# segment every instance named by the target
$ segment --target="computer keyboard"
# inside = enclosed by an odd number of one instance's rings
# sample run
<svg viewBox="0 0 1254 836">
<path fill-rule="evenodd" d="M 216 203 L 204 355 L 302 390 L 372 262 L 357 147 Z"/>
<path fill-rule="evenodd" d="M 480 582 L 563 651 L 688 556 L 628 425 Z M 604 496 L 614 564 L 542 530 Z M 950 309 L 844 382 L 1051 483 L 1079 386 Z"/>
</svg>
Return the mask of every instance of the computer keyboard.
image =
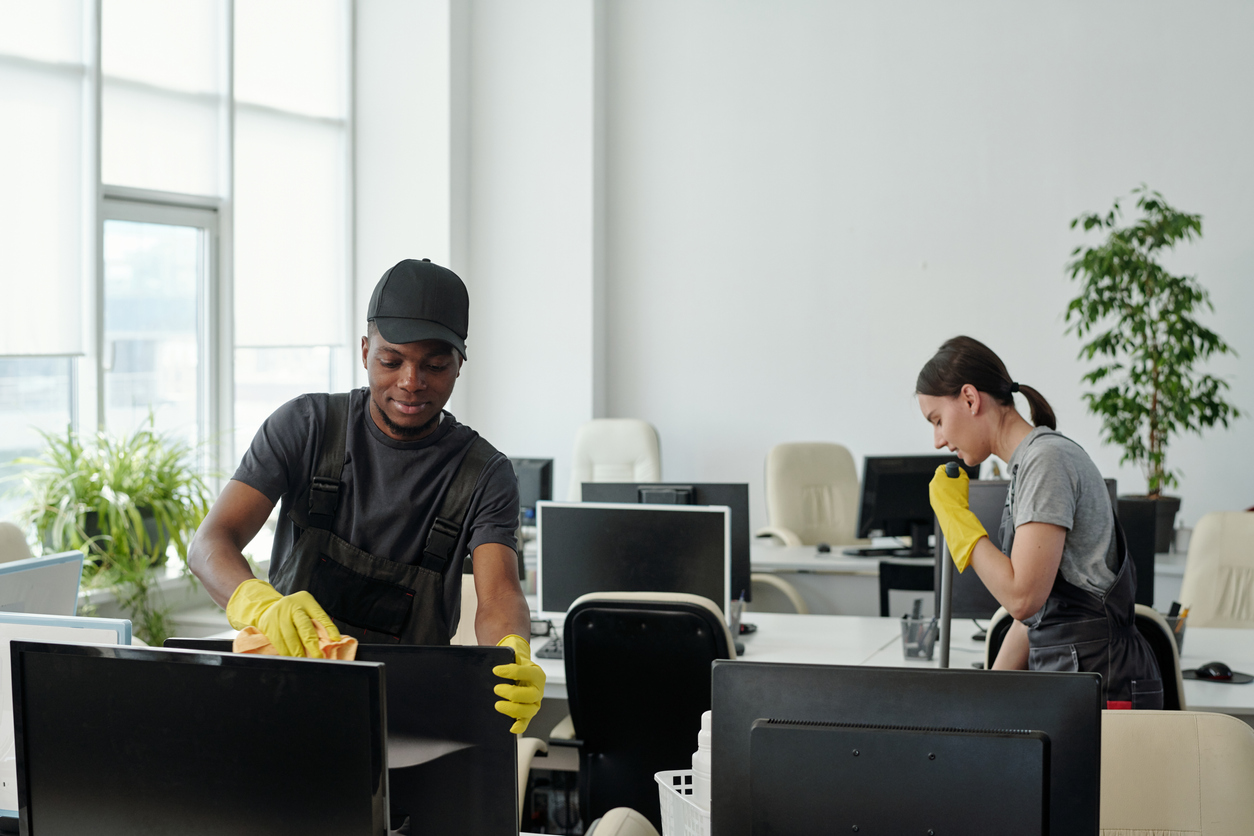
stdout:
<svg viewBox="0 0 1254 836">
<path fill-rule="evenodd" d="M 552 659 L 564 659 L 564 642 L 557 638 L 549 641 L 538 649 L 535 654 L 535 658 Z"/>
</svg>

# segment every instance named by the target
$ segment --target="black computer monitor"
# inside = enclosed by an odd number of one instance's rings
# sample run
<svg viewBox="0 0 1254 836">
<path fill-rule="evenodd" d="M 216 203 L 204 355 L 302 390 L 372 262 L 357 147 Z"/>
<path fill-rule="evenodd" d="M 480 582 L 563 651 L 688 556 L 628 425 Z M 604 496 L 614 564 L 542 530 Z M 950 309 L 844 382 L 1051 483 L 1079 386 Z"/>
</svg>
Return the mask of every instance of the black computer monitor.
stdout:
<svg viewBox="0 0 1254 836">
<path fill-rule="evenodd" d="M 537 584 L 538 610 L 551 615 L 562 614 L 579 596 L 593 592 L 678 592 L 702 595 L 721 607 L 726 618 L 730 594 L 730 509 L 724 506 L 541 502 L 537 509 L 538 567 Z"/>
<path fill-rule="evenodd" d="M 857 536 L 865 538 L 877 530 L 883 536 L 912 536 L 912 548 L 892 551 L 895 556 L 930 556 L 932 551 L 928 544 L 928 537 L 932 532 L 934 515 L 930 505 L 929 484 L 938 466 L 957 461 L 972 479 L 978 479 L 979 468 L 962 464 L 955 455 L 914 455 L 886 457 L 865 457 L 859 507 Z M 883 554 L 883 550 L 871 549 L 847 550 L 862 554 Z"/>
<path fill-rule="evenodd" d="M 1099 823 L 1101 680 L 1098 674 L 888 668 L 731 661 L 715 661 L 712 674 L 712 836 L 749 836 L 754 833 L 788 833 L 788 829 L 754 830 L 752 737 L 755 723 L 769 718 L 795 724 L 835 724 L 974 732 L 1009 730 L 1043 733 L 1048 739 L 1048 832 L 1097 836 Z M 825 797 L 830 803 L 829 825 L 822 832 L 851 833 L 856 823 L 862 833 L 928 832 L 923 829 L 892 829 L 890 815 L 913 804 L 912 782 L 933 773 L 929 764 L 900 763 L 898 780 L 876 797 L 885 820 L 845 821 L 855 801 L 867 814 L 866 789 L 855 799 L 833 784 Z M 795 758 L 786 777 L 823 776 L 826 762 Z M 974 782 L 965 788 L 967 804 L 997 805 L 998 799 Z M 955 829 L 935 828 L 936 833 L 973 832 L 961 826 Z M 764 775 L 764 785 L 779 777 Z M 999 832 L 1026 832 L 1012 827 Z"/>
<path fill-rule="evenodd" d="M 513 662 L 513 652 L 508 648 L 468 646 L 418 646 L 383 644 L 358 644 L 356 660 L 385 664 L 389 791 L 392 827 L 399 830 L 408 816 L 412 833 L 457 833 L 469 836 L 517 836 L 519 813 L 511 799 L 516 799 L 517 765 L 517 736 L 508 731 L 513 721 L 496 711 L 494 687 L 503 681 L 492 673 L 492 667 Z M 165 647 L 229 653 L 233 647 L 230 639 L 169 638 Z"/>
<path fill-rule="evenodd" d="M 536 502 L 552 499 L 552 473 L 553 459 L 517 458 L 510 459 L 518 481 L 520 501 L 520 510 L 523 525 L 534 525 Z"/>
<path fill-rule="evenodd" d="M 198 836 L 236 836 L 242 832 L 382 836 L 388 831 L 383 665 L 122 647 L 47 644 L 14 640 L 11 647 L 17 739 L 18 790 L 24 835 L 45 836 L 181 833 Z"/>
<path fill-rule="evenodd" d="M 733 601 L 743 595 L 745 601 L 751 601 L 751 573 L 749 503 L 748 483 L 582 483 L 582 500 L 587 501 L 619 503 L 680 504 L 726 506 L 731 508 L 731 576 L 732 580 L 731 595 Z"/>
</svg>

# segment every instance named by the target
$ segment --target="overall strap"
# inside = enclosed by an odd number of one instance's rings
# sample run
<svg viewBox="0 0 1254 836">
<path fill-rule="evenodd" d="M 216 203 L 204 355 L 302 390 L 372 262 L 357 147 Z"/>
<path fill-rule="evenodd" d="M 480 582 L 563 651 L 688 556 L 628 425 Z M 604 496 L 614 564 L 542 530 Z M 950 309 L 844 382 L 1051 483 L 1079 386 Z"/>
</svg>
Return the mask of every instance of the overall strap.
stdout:
<svg viewBox="0 0 1254 836">
<path fill-rule="evenodd" d="M 327 402 L 327 411 L 319 457 L 309 489 L 308 523 L 311 528 L 331 530 L 334 521 L 339 498 L 340 480 L 344 464 L 349 410 L 349 393 L 336 393 L 329 396 Z"/>
<path fill-rule="evenodd" d="M 420 564 L 423 568 L 442 573 L 452 558 L 468 512 L 475 487 L 487 463 L 497 452 L 491 444 L 481 437 L 476 437 L 463 458 L 445 495 L 436 519 L 428 535 Z"/>
</svg>

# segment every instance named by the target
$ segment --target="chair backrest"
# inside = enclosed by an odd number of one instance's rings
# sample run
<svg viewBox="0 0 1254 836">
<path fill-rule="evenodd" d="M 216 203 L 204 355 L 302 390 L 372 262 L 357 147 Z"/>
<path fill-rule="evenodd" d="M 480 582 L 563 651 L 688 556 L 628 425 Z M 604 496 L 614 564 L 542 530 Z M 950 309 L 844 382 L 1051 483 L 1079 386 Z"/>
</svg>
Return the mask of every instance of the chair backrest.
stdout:
<svg viewBox="0 0 1254 836">
<path fill-rule="evenodd" d="M 768 516 L 771 526 L 790 530 L 799 536 L 803 544 L 811 545 L 817 543 L 848 544 L 856 540 L 859 482 L 853 456 L 845 446 L 833 443 L 813 442 L 778 444 L 768 452 L 765 469 L 765 488 Z"/>
<path fill-rule="evenodd" d="M 1138 630 L 1150 646 L 1160 669 L 1163 687 L 1163 709 L 1168 710 L 1183 710 L 1187 708 L 1184 693 L 1183 680 L 1176 641 L 1167 622 L 1151 607 L 1141 604 L 1135 604 L 1135 623 Z"/>
<path fill-rule="evenodd" d="M 1254 817 L 1254 730 L 1234 716 L 1199 712 L 1140 710 L 1136 711 L 1103 711 L 1102 722 L 1100 827 L 1103 833 L 1117 833 L 1121 836 L 1156 836 L 1160 834 L 1188 834 L 1192 836 L 1235 836 L 1250 833 Z"/>
<path fill-rule="evenodd" d="M 696 595 L 653 593 L 610 593 L 583 595 L 570 606 L 565 619 L 563 640 L 569 707 L 580 749 L 580 814 L 586 824 L 614 807 L 625 806 L 639 811 L 660 829 L 660 805 L 654 776 L 657 771 L 690 768 L 702 714 L 711 707 L 711 663 L 716 659 L 734 658 L 734 644 L 717 605 Z"/>
<path fill-rule="evenodd" d="M 32 554 L 23 532 L 16 524 L 8 521 L 0 521 L 0 563 L 31 558 Z"/>
<path fill-rule="evenodd" d="M 896 614 L 890 612 L 889 597 L 889 590 L 934 591 L 934 568 L 929 565 L 914 565 L 883 561 L 879 562 L 879 585 L 880 617 L 889 617 Z"/>
<path fill-rule="evenodd" d="M 987 627 L 985 643 L 985 669 L 990 670 L 1009 630 L 1015 621 L 1004 607 L 999 607 L 994 614 Z"/>
<path fill-rule="evenodd" d="M 661 480 L 660 444 L 657 432 L 649 423 L 638 419 L 594 419 L 583 424 L 577 433 L 574 445 L 568 501 L 580 501 L 582 482 L 645 482 Z"/>
<path fill-rule="evenodd" d="M 1215 512 L 1203 516 L 1192 533 L 1180 596 L 1181 603 L 1189 607 L 1188 622 L 1189 627 L 1225 627 L 1254 628 L 1254 512 Z"/>
</svg>

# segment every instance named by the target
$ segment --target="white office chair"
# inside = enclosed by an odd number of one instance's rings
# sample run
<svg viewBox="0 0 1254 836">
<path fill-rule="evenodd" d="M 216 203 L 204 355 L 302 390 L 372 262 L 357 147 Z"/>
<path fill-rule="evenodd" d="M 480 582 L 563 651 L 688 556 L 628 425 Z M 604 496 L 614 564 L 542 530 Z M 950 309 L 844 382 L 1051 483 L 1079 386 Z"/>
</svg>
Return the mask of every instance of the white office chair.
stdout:
<svg viewBox="0 0 1254 836">
<path fill-rule="evenodd" d="M 14 523 L 7 521 L 0 521 L 0 563 L 6 563 L 12 561 L 31 558 L 32 554 L 22 529 Z"/>
<path fill-rule="evenodd" d="M 649 423 L 638 419 L 594 419 L 581 426 L 575 438 L 568 501 L 580 502 L 582 482 L 642 482 L 661 481 L 660 445 L 657 432 Z"/>
<path fill-rule="evenodd" d="M 1250 833 L 1254 817 L 1254 729 L 1238 719 L 1224 714 L 1181 711 L 1115 711 L 1102 712 L 1100 830 L 1108 836 L 1158 836 L 1162 834 L 1197 836 L 1236 836 Z"/>
<path fill-rule="evenodd" d="M 1187 623 L 1191 627 L 1221 627 L 1254 628 L 1254 512 L 1214 512 L 1201 517 L 1191 536 L 1180 596 L 1180 602 L 1189 608 Z"/>
<path fill-rule="evenodd" d="M 839 444 L 816 442 L 778 444 L 768 452 L 765 467 L 765 488 L 769 526 L 759 530 L 755 536 L 775 536 L 786 546 L 811 545 L 821 542 L 837 545 L 845 545 L 861 542 L 856 537 L 859 483 L 853 457 L 847 448 Z"/>
</svg>

